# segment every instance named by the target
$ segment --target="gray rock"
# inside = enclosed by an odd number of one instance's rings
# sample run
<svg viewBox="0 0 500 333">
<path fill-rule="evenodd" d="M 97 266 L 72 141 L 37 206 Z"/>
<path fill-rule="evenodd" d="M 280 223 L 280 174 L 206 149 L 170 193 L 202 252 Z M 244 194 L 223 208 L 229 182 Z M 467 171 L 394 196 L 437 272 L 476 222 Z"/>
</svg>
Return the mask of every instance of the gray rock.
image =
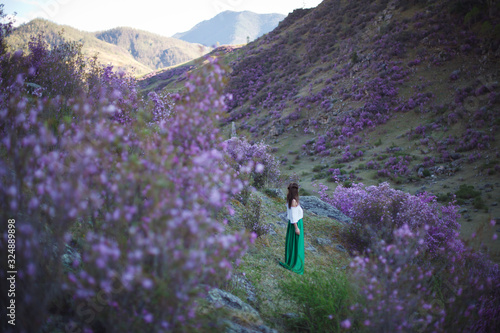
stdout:
<svg viewBox="0 0 500 333">
<path fill-rule="evenodd" d="M 415 195 L 421 194 L 421 193 L 425 192 L 426 188 L 427 190 L 426 186 L 423 186 L 415 192 Z"/>
<path fill-rule="evenodd" d="M 226 324 L 226 333 L 277 333 L 279 332 L 274 329 L 272 329 L 264 325 L 257 325 L 248 327 L 228 320 L 223 320 L 224 324 Z"/>
<path fill-rule="evenodd" d="M 318 245 L 325 246 L 329 246 L 333 244 L 333 243 L 330 239 L 324 238 L 316 238 L 316 242 Z"/>
<path fill-rule="evenodd" d="M 341 244 L 337 244 L 336 247 L 337 249 L 343 252 L 347 252 L 347 251 Z"/>
<path fill-rule="evenodd" d="M 232 122 L 231 127 L 231 138 L 237 137 L 235 124 L 236 123 Z"/>
<path fill-rule="evenodd" d="M 419 168 L 417 173 L 419 178 L 424 178 L 423 172 L 424 170 L 423 168 Z"/>
<path fill-rule="evenodd" d="M 234 284 L 244 289 L 247 295 L 247 301 L 251 304 L 255 306 L 257 305 L 257 300 L 255 292 L 255 288 L 251 282 L 244 276 L 239 274 L 234 274 L 231 279 L 233 283 Z"/>
<path fill-rule="evenodd" d="M 213 288 L 208 292 L 207 299 L 208 301 L 217 307 L 224 307 L 230 310 L 247 314 L 257 319 L 261 319 L 259 313 L 252 307 L 248 304 L 244 302 L 239 298 L 235 296 L 228 292 L 221 290 L 217 288 Z"/>
<path fill-rule="evenodd" d="M 285 199 L 286 197 L 286 196 L 282 190 L 278 188 L 270 188 L 265 190 L 266 194 L 267 194 L 272 197 L 277 198 Z"/>
<path fill-rule="evenodd" d="M 318 252 L 316 248 L 315 248 L 311 245 L 308 246 L 304 249 L 313 253 L 317 253 Z"/>
<path fill-rule="evenodd" d="M 210 303 L 217 307 L 224 307 L 232 312 L 231 318 L 234 318 L 235 313 L 237 317 L 244 318 L 244 321 L 252 324 L 242 325 L 241 322 L 237 322 L 226 319 L 222 320 L 223 325 L 226 327 L 225 333 L 278 333 L 276 330 L 272 329 L 265 325 L 264 325 L 259 313 L 252 307 L 237 297 L 228 292 L 221 290 L 217 288 L 213 288 L 208 292 L 207 299 Z"/>
<path fill-rule="evenodd" d="M 352 220 L 337 209 L 331 205 L 314 196 L 300 196 L 300 204 L 302 208 L 320 216 L 325 216 L 347 224 L 351 224 Z"/>
<path fill-rule="evenodd" d="M 277 213 L 277 215 L 281 220 L 283 223 L 278 222 L 278 224 L 283 225 L 285 225 L 286 226 L 288 222 L 287 214 L 286 211 L 285 212 Z"/>
</svg>

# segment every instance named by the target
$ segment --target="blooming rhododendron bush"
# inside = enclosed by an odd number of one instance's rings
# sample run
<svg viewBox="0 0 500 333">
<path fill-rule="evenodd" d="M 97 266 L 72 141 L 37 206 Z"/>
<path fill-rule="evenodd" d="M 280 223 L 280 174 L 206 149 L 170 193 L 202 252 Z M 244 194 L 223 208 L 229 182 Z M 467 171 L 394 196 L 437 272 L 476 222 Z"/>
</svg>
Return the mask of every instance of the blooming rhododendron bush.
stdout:
<svg viewBox="0 0 500 333">
<path fill-rule="evenodd" d="M 49 330 L 125 332 L 197 330 L 203 323 L 197 301 L 206 292 L 205 287 L 228 277 L 246 248 L 249 237 L 246 233 L 225 234 L 221 216 L 230 198 L 244 187 L 224 158 L 221 137 L 215 123 L 225 108 L 225 97 L 221 94 L 224 70 L 213 58 L 195 75 L 189 76 L 183 93 L 173 96 L 153 94 L 145 102 L 137 94 L 134 81 L 125 75 L 83 60 L 77 60 L 87 71 L 79 86 L 70 92 L 64 90 L 65 82 L 59 80 L 60 71 L 46 72 L 44 65 L 69 54 L 55 53 L 38 44 L 36 52 L 26 56 L 19 53 L 2 55 L 2 73 L 0 111 L 0 212 L 2 220 L 15 219 L 16 233 L 16 331 L 33 332 L 43 327 Z M 1 222 L 0 253 L 7 253 L 7 223 Z M 3 293 L 7 288 L 5 257 L 0 264 L 0 286 Z M 77 65 L 64 67 L 64 77 L 73 77 L 83 68 Z M 2 319 L 2 332 L 13 329 Z M 0 304 L 6 310 L 8 300 L 2 296 Z M 50 91 L 45 84 L 50 81 Z"/>
<path fill-rule="evenodd" d="M 458 207 L 453 202 L 445 206 L 438 205 L 435 197 L 427 193 L 413 195 L 391 188 L 387 182 L 376 186 L 367 186 L 355 184 L 348 188 L 340 185 L 329 195 L 327 186 L 321 185 L 319 192 L 322 199 L 330 203 L 353 219 L 344 236 L 351 247 L 358 254 L 351 263 L 355 282 L 359 287 L 361 301 L 351 307 L 353 317 L 343 320 L 343 328 L 350 328 L 354 322 L 361 331 L 374 332 L 429 332 L 452 331 L 462 327 L 468 332 L 493 332 L 500 327 L 500 311 L 497 305 L 500 294 L 500 268 L 483 253 L 475 251 L 459 238 Z"/>
<path fill-rule="evenodd" d="M 234 137 L 224 142 L 224 151 L 228 154 L 229 160 L 228 158 L 229 163 L 238 174 L 249 174 L 253 181 L 253 185 L 258 188 L 262 188 L 267 183 L 275 183 L 279 180 L 280 173 L 278 160 L 270 153 L 270 146 L 262 142 L 253 144 L 249 143 L 246 139 Z"/>
</svg>

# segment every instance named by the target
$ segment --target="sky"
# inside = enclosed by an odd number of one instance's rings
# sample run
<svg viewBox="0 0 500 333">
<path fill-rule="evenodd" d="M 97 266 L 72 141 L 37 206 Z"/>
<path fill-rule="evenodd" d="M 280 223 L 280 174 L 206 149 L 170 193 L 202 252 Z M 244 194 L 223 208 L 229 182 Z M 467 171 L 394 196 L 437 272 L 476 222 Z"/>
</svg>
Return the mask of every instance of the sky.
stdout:
<svg viewBox="0 0 500 333">
<path fill-rule="evenodd" d="M 308 8 L 315 7 L 323 0 L 162 0 L 26 0 L 1 0 L 4 5 L 4 13 L 10 15 L 16 13 L 16 26 L 38 17 L 44 18 L 59 24 L 67 25 L 85 31 L 100 31 L 122 26 L 127 26 L 156 33 L 165 36 L 171 36 L 178 32 L 185 32 L 201 21 L 209 19 L 226 10 L 237 11 L 242 11 L 246 10 L 261 14 L 268 13 L 280 13 L 285 15 L 297 8 Z"/>
</svg>

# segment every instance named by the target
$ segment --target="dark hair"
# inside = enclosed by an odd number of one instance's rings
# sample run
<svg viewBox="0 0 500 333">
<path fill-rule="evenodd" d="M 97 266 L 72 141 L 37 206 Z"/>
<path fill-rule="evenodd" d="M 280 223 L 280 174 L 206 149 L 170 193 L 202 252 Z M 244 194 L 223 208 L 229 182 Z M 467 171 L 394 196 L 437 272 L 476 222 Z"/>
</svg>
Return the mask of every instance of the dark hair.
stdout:
<svg viewBox="0 0 500 333">
<path fill-rule="evenodd" d="M 288 207 L 291 208 L 293 199 L 295 199 L 298 203 L 299 201 L 299 195 L 298 191 L 299 187 L 298 184 L 293 182 L 288 185 L 288 190 L 287 199 Z"/>
</svg>

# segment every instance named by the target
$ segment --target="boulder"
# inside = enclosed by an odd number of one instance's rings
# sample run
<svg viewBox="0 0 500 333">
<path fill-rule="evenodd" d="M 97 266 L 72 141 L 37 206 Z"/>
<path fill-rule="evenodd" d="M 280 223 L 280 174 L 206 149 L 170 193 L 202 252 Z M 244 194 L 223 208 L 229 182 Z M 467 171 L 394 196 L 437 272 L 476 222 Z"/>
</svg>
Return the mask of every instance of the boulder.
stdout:
<svg viewBox="0 0 500 333">
<path fill-rule="evenodd" d="M 348 251 L 340 244 L 337 244 L 336 247 L 339 251 L 346 252 Z"/>
<path fill-rule="evenodd" d="M 349 224 L 353 221 L 350 218 L 331 205 L 314 196 L 300 196 L 300 204 L 302 208 L 319 216 L 323 216 L 331 218 L 344 223 Z"/>
<path fill-rule="evenodd" d="M 277 216 L 282 220 L 277 222 L 278 224 L 286 227 L 288 222 L 287 214 L 286 211 L 285 212 L 277 213 Z"/>
<path fill-rule="evenodd" d="M 226 326 L 226 333 L 277 333 L 279 332 L 274 329 L 272 329 L 267 326 L 263 325 L 256 325 L 248 327 L 249 326 L 242 326 L 241 324 L 233 322 L 228 320 L 223 321 Z"/>
<path fill-rule="evenodd" d="M 315 249 L 312 245 L 308 245 L 310 246 L 305 247 L 305 250 L 309 251 L 313 253 L 317 254 L 317 252 L 318 252 L 316 248 Z"/>
<path fill-rule="evenodd" d="M 330 239 L 324 238 L 316 238 L 316 243 L 321 246 L 331 246 L 333 243 Z"/>
<path fill-rule="evenodd" d="M 248 304 L 244 302 L 239 298 L 230 293 L 217 288 L 213 288 L 208 292 L 207 299 L 210 303 L 219 308 L 223 307 L 229 310 L 234 313 L 239 317 L 252 318 L 253 321 L 262 322 L 259 313 L 252 307 Z"/>
<path fill-rule="evenodd" d="M 255 306 L 257 305 L 257 300 L 255 292 L 255 288 L 251 282 L 244 276 L 240 274 L 234 274 L 231 279 L 233 283 L 234 284 L 244 289 L 247 295 L 247 301 L 251 304 Z"/>
<path fill-rule="evenodd" d="M 277 331 L 268 327 L 269 326 L 264 325 L 259 313 L 252 307 L 236 296 L 230 293 L 217 288 L 213 288 L 208 292 L 207 299 L 210 303 L 216 307 L 222 307 L 230 311 L 230 319 L 226 318 L 221 321 L 226 328 L 225 333 L 277 333 Z M 241 323 L 249 323 L 245 325 Z"/>
</svg>

